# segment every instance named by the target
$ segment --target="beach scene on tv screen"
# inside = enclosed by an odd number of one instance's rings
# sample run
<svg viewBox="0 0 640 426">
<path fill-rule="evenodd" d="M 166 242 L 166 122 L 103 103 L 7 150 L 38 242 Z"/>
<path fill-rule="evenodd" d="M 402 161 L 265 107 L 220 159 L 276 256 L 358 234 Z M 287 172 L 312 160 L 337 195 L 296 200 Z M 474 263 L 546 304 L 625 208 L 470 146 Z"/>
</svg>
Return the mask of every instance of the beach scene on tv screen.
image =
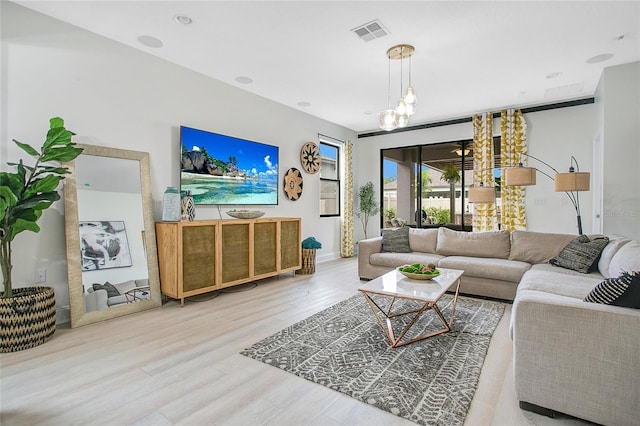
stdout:
<svg viewBox="0 0 640 426">
<path fill-rule="evenodd" d="M 277 205 L 278 201 L 278 147 L 186 127 L 181 127 L 181 192 L 183 197 L 189 190 L 196 204 Z"/>
</svg>

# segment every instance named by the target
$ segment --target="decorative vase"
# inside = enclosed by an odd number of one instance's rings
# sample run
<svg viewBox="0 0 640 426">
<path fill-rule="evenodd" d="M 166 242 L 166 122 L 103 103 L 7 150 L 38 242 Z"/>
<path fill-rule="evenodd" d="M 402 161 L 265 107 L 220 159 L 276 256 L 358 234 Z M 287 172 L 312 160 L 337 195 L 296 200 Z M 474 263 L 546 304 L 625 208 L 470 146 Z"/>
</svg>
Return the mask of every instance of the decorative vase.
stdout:
<svg viewBox="0 0 640 426">
<path fill-rule="evenodd" d="M 50 287 L 27 287 L 13 289 L 13 298 L 0 298 L 0 352 L 4 353 L 18 351 L 37 346 L 45 342 L 54 334 L 56 325 L 56 310 L 54 289 Z"/>
<path fill-rule="evenodd" d="M 182 199 L 182 220 L 193 221 L 195 218 L 195 206 L 193 196 L 191 195 L 191 191 L 187 190 L 185 195 Z"/>
<path fill-rule="evenodd" d="M 180 221 L 181 215 L 181 203 L 180 194 L 177 188 L 173 187 L 167 187 L 164 193 L 163 200 L 163 208 L 162 221 Z"/>
</svg>

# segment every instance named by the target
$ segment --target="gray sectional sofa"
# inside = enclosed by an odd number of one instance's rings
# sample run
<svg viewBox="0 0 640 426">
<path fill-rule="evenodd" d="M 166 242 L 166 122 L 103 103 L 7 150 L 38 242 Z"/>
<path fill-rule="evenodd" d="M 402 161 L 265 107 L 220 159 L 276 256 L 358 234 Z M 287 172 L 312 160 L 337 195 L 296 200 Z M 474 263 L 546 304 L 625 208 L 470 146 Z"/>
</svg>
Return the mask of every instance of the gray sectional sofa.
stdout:
<svg viewBox="0 0 640 426">
<path fill-rule="evenodd" d="M 559 412 L 597 423 L 609 425 L 637 425 L 640 420 L 640 309 L 585 302 L 584 298 L 604 279 L 618 277 L 622 271 L 640 271 L 640 241 L 609 235 L 609 240 L 592 272 L 582 273 L 549 264 L 576 235 L 544 233 L 524 231 L 460 232 L 441 228 L 437 229 L 409 229 L 409 252 L 382 252 L 382 236 L 359 241 L 358 268 L 360 279 L 371 279 L 406 263 L 435 263 L 439 266 L 464 270 L 460 291 L 467 294 L 513 300 L 510 330 L 513 346 L 513 360 L 516 394 L 523 408 L 550 414 Z"/>
</svg>

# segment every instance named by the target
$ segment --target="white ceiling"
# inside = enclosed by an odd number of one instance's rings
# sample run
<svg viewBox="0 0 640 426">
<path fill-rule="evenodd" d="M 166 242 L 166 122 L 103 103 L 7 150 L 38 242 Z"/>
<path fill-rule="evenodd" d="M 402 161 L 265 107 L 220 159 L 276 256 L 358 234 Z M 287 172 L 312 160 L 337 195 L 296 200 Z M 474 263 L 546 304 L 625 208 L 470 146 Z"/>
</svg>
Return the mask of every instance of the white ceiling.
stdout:
<svg viewBox="0 0 640 426">
<path fill-rule="evenodd" d="M 593 96 L 603 67 L 640 60 L 640 1 L 520 1 L 498 2 L 465 1 L 52 1 L 15 1 L 22 5 L 186 67 L 245 90 L 360 132 L 377 129 L 375 114 L 387 106 L 388 65 L 386 50 L 395 44 L 407 43 L 416 47 L 412 61 L 412 84 L 417 92 L 419 103 L 410 125 L 466 116 L 476 112 L 495 111 L 507 107 L 524 107 Z M 391 34 L 368 42 L 361 41 L 351 30 L 376 19 L 380 20 Z M 392 103 L 399 95 L 399 61 L 392 61 Z M 150 48 L 137 41 L 139 36 L 151 36 L 162 41 L 163 47 Z M 605 62 L 587 63 L 588 59 L 603 54 L 614 54 Z M 185 26 L 173 20 L 176 15 L 187 15 L 194 21 Z M 251 77 L 252 84 L 237 83 L 236 77 Z"/>
</svg>

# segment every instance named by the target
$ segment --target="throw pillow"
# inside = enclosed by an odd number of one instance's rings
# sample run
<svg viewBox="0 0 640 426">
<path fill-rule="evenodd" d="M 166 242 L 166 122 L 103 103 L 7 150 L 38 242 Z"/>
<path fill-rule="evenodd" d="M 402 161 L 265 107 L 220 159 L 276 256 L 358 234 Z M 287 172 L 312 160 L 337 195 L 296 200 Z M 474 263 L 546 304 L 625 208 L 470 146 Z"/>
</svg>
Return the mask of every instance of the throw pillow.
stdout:
<svg viewBox="0 0 640 426">
<path fill-rule="evenodd" d="M 630 273 L 626 272 L 622 273 L 618 278 L 610 278 L 605 280 L 596 286 L 584 299 L 585 302 L 605 304 L 640 309 L 640 271 L 635 271 Z"/>
<path fill-rule="evenodd" d="M 409 242 L 409 227 L 404 226 L 397 229 L 382 229 L 382 241 L 381 252 L 385 252 L 408 253 L 412 252 Z"/>
<path fill-rule="evenodd" d="M 107 296 L 110 297 L 116 297 L 121 295 L 117 288 L 113 285 L 108 282 L 105 282 L 105 284 L 100 284 L 94 283 L 92 286 L 94 290 L 94 291 L 102 289 L 107 291 Z"/>
<path fill-rule="evenodd" d="M 598 236 L 592 239 L 585 235 L 581 235 L 568 243 L 557 256 L 549 260 L 550 264 L 568 269 L 574 270 L 583 273 L 588 273 L 591 268 L 597 261 L 602 251 L 610 240 L 604 236 Z"/>
</svg>

